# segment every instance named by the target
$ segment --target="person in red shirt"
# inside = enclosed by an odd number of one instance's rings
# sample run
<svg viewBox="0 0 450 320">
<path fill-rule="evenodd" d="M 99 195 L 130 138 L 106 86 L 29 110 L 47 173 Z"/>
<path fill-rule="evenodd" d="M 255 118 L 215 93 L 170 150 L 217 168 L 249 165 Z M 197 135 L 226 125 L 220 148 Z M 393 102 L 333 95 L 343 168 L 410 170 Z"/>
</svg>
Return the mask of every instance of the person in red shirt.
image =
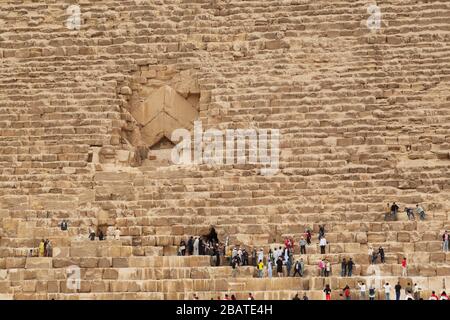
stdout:
<svg viewBox="0 0 450 320">
<path fill-rule="evenodd" d="M 406 277 L 407 275 L 407 265 L 406 258 L 404 257 L 401 263 L 402 269 L 402 277 Z"/>
<path fill-rule="evenodd" d="M 435 291 L 432 291 L 432 293 L 429 299 L 430 300 L 439 300 L 438 296 L 435 294 Z"/>
<path fill-rule="evenodd" d="M 349 300 L 351 299 L 351 295 L 349 286 L 347 284 L 344 289 L 343 288 L 345 300 Z"/>
<path fill-rule="evenodd" d="M 440 300 L 449 300 L 449 299 L 445 291 L 444 291 L 441 293 Z"/>
</svg>

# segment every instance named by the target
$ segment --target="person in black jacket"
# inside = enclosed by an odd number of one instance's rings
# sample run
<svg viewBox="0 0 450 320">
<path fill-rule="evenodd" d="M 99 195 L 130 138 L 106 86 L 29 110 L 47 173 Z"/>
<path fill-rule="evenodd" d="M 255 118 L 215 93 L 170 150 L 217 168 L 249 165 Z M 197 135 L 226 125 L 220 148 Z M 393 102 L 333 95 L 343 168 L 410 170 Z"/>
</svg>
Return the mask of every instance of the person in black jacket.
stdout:
<svg viewBox="0 0 450 320">
<path fill-rule="evenodd" d="M 349 258 L 349 260 L 347 264 L 348 276 L 349 277 L 353 276 L 352 275 L 352 274 L 354 263 L 352 260 L 352 258 Z"/>
<path fill-rule="evenodd" d="M 380 256 L 381 263 L 385 263 L 385 255 L 384 250 L 380 245 L 378 252 Z"/>
<path fill-rule="evenodd" d="M 194 240 L 192 236 L 191 236 L 188 241 L 187 246 L 187 251 L 189 255 L 193 255 L 194 249 Z"/>
<path fill-rule="evenodd" d="M 395 287 L 396 299 L 396 300 L 400 300 L 401 291 L 402 287 L 400 284 L 400 283 L 399 281 Z"/>
<path fill-rule="evenodd" d="M 277 267 L 277 271 L 278 277 L 282 277 L 283 275 L 283 271 L 282 269 L 283 265 L 283 261 L 281 257 L 279 257 L 276 263 Z"/>
</svg>

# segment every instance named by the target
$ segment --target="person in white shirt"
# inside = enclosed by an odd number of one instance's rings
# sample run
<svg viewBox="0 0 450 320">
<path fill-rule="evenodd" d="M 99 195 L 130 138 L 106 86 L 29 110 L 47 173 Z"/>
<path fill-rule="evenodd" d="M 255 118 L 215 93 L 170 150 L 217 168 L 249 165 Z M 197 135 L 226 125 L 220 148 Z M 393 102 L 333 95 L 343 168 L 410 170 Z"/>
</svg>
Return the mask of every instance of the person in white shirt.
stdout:
<svg viewBox="0 0 450 320">
<path fill-rule="evenodd" d="M 325 250 L 327 243 L 327 241 L 325 237 L 321 237 L 320 242 L 319 240 L 320 251 L 321 249 L 321 254 L 325 254 Z"/>
<path fill-rule="evenodd" d="M 195 240 L 193 245 L 194 249 L 194 255 L 199 255 L 199 246 L 200 242 L 198 236 Z"/>
<path fill-rule="evenodd" d="M 263 248 L 259 248 L 261 249 L 258 251 L 258 260 L 256 261 L 264 261 L 264 253 Z"/>
<path fill-rule="evenodd" d="M 385 300 L 390 300 L 390 295 L 391 287 L 389 283 L 387 283 L 382 287 L 384 287 L 385 293 Z"/>
<path fill-rule="evenodd" d="M 360 289 L 360 300 L 366 300 L 366 284 L 365 286 L 364 282 L 360 282 L 362 283 L 358 283 L 358 285 Z"/>
<path fill-rule="evenodd" d="M 116 240 L 120 240 L 120 229 L 117 228 L 114 232 L 114 239 Z"/>
</svg>

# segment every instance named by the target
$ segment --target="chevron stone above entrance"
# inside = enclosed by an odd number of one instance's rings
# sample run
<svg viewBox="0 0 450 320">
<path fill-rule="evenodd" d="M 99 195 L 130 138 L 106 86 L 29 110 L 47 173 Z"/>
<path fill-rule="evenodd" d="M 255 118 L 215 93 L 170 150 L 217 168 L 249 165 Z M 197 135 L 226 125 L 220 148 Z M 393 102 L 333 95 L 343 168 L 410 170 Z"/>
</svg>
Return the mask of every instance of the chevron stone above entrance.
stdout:
<svg viewBox="0 0 450 320">
<path fill-rule="evenodd" d="M 159 142 L 164 137 L 171 141 L 171 132 L 176 129 L 182 128 L 191 129 L 194 121 L 198 116 L 198 111 L 193 105 L 168 85 L 164 85 L 153 93 L 139 106 L 131 112 L 134 117 L 141 127 L 141 133 L 143 141 L 150 147 Z"/>
</svg>

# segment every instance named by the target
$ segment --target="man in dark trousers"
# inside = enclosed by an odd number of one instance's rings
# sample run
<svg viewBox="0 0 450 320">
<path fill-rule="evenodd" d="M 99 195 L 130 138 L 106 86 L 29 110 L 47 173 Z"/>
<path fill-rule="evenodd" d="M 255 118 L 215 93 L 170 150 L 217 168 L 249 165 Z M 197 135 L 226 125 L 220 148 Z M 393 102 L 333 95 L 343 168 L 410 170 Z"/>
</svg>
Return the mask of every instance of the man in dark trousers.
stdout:
<svg viewBox="0 0 450 320">
<path fill-rule="evenodd" d="M 399 210 L 399 206 L 394 202 L 391 206 L 391 214 L 394 218 L 396 221 L 398 210 Z"/>
<path fill-rule="evenodd" d="M 349 260 L 347 264 L 348 276 L 349 277 L 353 276 L 352 275 L 352 272 L 354 264 L 354 261 L 353 263 L 352 258 L 349 258 Z"/>
<path fill-rule="evenodd" d="M 341 277 L 345 277 L 347 274 L 347 263 L 346 258 L 343 258 L 341 264 Z"/>
<path fill-rule="evenodd" d="M 396 300 L 400 300 L 401 291 L 402 287 L 401 288 L 400 282 L 398 282 L 395 287 L 396 299 Z"/>
<path fill-rule="evenodd" d="M 385 263 L 385 255 L 383 247 L 380 246 L 379 248 L 379 252 L 378 252 L 380 256 L 381 263 Z"/>
<path fill-rule="evenodd" d="M 193 255 L 194 249 L 194 240 L 192 236 L 191 236 L 188 241 L 187 246 L 187 250 L 189 255 Z"/>
</svg>

